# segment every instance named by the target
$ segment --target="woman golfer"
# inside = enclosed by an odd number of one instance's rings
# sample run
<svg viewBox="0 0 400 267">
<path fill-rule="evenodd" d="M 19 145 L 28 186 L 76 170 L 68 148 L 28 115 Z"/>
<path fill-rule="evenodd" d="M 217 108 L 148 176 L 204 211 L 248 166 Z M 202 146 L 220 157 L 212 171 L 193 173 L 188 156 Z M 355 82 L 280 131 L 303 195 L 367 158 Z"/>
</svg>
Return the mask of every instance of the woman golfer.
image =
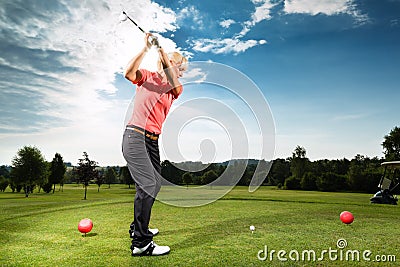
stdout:
<svg viewBox="0 0 400 267">
<path fill-rule="evenodd" d="M 124 133 L 122 146 L 124 158 L 126 159 L 129 170 L 135 182 L 136 192 L 134 203 L 134 219 L 130 227 L 130 233 L 132 240 L 131 250 L 133 256 L 141 255 L 163 255 L 169 253 L 170 249 L 168 246 L 159 246 L 153 242 L 153 236 L 158 233 L 158 229 L 148 229 L 153 204 L 161 186 L 161 168 L 158 143 L 158 138 L 161 133 L 162 125 L 174 100 L 182 93 L 183 88 L 178 79 L 182 76 L 187 59 L 177 52 L 167 55 L 150 33 L 147 33 L 144 39 L 144 48 L 129 62 L 124 74 L 126 78 L 136 85 L 136 91 L 133 112 Z M 159 55 L 158 72 L 153 72 L 143 69 L 138 69 L 151 45 L 156 45 Z"/>
</svg>

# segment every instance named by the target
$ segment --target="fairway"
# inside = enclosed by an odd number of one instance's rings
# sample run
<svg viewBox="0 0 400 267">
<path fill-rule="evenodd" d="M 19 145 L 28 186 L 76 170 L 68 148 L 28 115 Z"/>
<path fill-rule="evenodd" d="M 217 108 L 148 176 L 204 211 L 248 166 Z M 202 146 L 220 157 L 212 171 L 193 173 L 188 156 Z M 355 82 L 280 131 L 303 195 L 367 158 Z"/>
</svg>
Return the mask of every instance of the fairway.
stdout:
<svg viewBox="0 0 400 267">
<path fill-rule="evenodd" d="M 311 266 L 397 266 L 400 259 L 400 248 L 398 244 L 400 210 L 398 206 L 369 204 L 369 194 L 277 190 L 273 187 L 262 187 L 254 193 L 248 193 L 247 187 L 237 187 L 223 198 L 209 205 L 193 208 L 180 208 L 166 205 L 157 201 L 153 208 L 151 226 L 160 228 L 160 234 L 155 237 L 155 242 L 161 245 L 169 245 L 172 251 L 169 255 L 157 257 L 131 257 L 129 248 L 130 244 L 128 228 L 132 218 L 134 190 L 122 185 L 112 185 L 111 189 L 101 188 L 98 194 L 96 185 L 88 188 L 88 200 L 83 200 L 83 188 L 76 185 L 66 185 L 63 192 L 53 194 L 35 193 L 25 199 L 24 194 L 7 192 L 0 194 L 1 217 L 0 239 L 2 244 L 0 248 L 0 266 Z M 84 238 L 78 231 L 77 224 L 83 218 L 91 218 L 94 224 L 93 230 Z M 353 224 L 345 225 L 339 219 L 339 213 L 345 210 L 351 211 L 355 217 Z M 346 259 L 346 252 L 351 252 L 348 256 L 356 250 L 360 252 L 358 261 L 354 258 Z M 348 245 L 339 249 L 336 242 L 343 238 Z M 370 250 L 369 261 L 363 260 L 363 251 Z M 268 254 L 265 260 L 260 260 L 257 255 L 263 258 L 266 248 Z M 392 262 L 375 262 L 377 254 L 380 259 Z M 256 226 L 253 234 L 249 229 L 250 224 Z M 302 253 L 306 249 L 309 257 L 302 258 Z M 311 250 L 315 251 L 316 257 L 312 259 Z M 337 250 L 330 257 L 329 250 Z M 278 260 L 278 251 L 283 251 Z M 269 253 L 275 249 L 271 259 Z M 296 261 L 296 250 L 300 258 Z M 397 262 L 393 262 L 395 255 Z M 329 251 L 321 254 L 325 250 Z"/>
</svg>

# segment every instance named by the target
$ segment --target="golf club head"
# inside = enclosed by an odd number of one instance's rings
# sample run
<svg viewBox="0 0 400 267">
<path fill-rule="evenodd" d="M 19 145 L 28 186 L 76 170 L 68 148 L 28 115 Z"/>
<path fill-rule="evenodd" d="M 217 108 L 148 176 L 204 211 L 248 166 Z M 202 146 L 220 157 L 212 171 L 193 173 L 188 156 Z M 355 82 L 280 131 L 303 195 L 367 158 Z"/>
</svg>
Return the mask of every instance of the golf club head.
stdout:
<svg viewBox="0 0 400 267">
<path fill-rule="evenodd" d="M 125 12 L 124 11 L 120 14 L 119 19 L 119 21 L 122 22 L 126 21 L 128 18 Z"/>
</svg>

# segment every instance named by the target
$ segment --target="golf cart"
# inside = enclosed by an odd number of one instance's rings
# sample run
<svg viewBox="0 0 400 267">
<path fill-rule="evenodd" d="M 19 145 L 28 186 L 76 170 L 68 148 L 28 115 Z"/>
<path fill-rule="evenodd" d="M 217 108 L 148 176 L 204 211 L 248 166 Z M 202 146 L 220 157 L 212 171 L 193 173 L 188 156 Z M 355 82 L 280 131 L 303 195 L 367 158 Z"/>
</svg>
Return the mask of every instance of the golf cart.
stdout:
<svg viewBox="0 0 400 267">
<path fill-rule="evenodd" d="M 371 203 L 388 204 L 397 205 L 398 197 L 394 197 L 393 194 L 394 190 L 399 186 L 400 182 L 400 161 L 391 161 L 389 162 L 383 162 L 380 166 L 384 166 L 384 173 L 382 177 L 378 186 L 379 190 L 374 196 L 370 198 Z"/>
</svg>

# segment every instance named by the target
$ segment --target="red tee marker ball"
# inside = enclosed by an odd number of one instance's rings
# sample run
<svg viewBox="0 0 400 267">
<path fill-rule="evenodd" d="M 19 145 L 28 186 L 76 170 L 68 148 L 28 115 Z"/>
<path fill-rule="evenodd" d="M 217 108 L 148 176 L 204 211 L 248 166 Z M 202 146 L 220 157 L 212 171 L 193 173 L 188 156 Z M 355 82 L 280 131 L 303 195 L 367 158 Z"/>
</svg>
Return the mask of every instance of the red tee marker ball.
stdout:
<svg viewBox="0 0 400 267">
<path fill-rule="evenodd" d="M 347 224 L 351 224 L 354 220 L 354 217 L 352 213 L 348 211 L 343 211 L 340 215 L 340 219 L 343 223 Z"/>
<path fill-rule="evenodd" d="M 90 232 L 92 230 L 93 226 L 93 222 L 89 219 L 85 218 L 87 219 L 83 219 L 79 222 L 78 227 L 78 229 L 80 232 L 85 234 Z"/>
</svg>

